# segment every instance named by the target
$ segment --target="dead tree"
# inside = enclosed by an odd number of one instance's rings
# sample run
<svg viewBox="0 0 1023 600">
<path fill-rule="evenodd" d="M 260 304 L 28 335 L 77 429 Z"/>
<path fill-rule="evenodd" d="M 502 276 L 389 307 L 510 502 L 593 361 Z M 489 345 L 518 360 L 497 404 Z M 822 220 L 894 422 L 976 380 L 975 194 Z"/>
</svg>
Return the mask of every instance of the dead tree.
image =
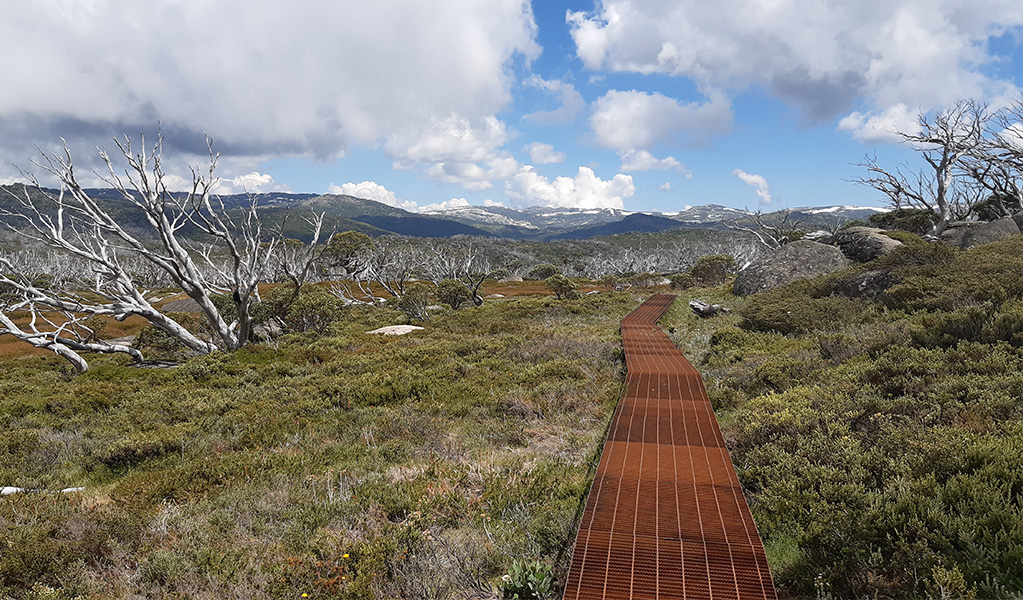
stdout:
<svg viewBox="0 0 1023 600">
<path fill-rule="evenodd" d="M 771 250 L 777 249 L 802 235 L 804 231 L 799 227 L 807 218 L 795 218 L 791 210 L 787 209 L 766 215 L 759 210 L 749 214 L 747 224 L 738 219 L 725 223 L 726 227 L 734 231 L 745 232 L 755 237 L 761 245 Z"/>
<path fill-rule="evenodd" d="M 717 304 L 712 305 L 699 300 L 694 299 L 689 302 L 689 305 L 692 311 L 700 318 L 707 318 L 731 311 L 731 309 Z"/>
<path fill-rule="evenodd" d="M 1023 100 L 1018 100 L 1009 106 L 997 112 L 987 122 L 985 138 L 964 162 L 964 169 L 979 188 L 987 194 L 985 205 L 989 218 L 1008 216 L 1023 208 Z"/>
<path fill-rule="evenodd" d="M 875 156 L 868 156 L 859 166 L 866 169 L 867 175 L 853 181 L 873 188 L 886 195 L 894 208 L 909 207 L 932 210 L 938 215 L 930 235 L 939 235 L 951 221 L 968 218 L 976 204 L 983 196 L 969 167 L 972 158 L 976 158 L 984 144 L 985 128 L 991 116 L 986 107 L 971 101 L 959 101 L 954 106 L 935 115 L 933 119 L 922 113 L 918 117 L 919 132 L 915 133 L 895 132 L 906 143 L 919 153 L 927 165 L 916 172 L 900 165 L 893 170 L 879 165 Z"/>
<path fill-rule="evenodd" d="M 373 241 L 364 234 L 352 232 L 335 235 L 324 254 L 327 271 L 340 280 L 331 289 L 331 293 L 347 302 L 359 304 L 371 304 L 384 301 L 373 290 L 373 285 L 378 286 L 392 298 L 399 298 L 404 296 L 410 284 L 422 270 L 426 260 L 425 250 L 415 245 L 407 239 L 398 237 L 383 237 Z"/>
<path fill-rule="evenodd" d="M 208 137 L 209 164 L 203 168 L 193 166 L 191 188 L 181 193 L 170 191 L 162 163 L 162 137 L 148 150 L 144 137 L 137 152 L 127 137 L 115 142 L 127 165 L 121 172 L 106 152 L 99 152 L 107 170 L 100 176 L 118 194 L 121 206 L 142 215 L 147 226 L 145 237 L 121 222 L 104 202 L 97 201 L 78 180 L 67 144 L 59 154 L 45 154 L 37 166 L 60 182 L 59 192 L 45 191 L 33 175 L 25 175 L 31 182 L 12 195 L 14 208 L 0 208 L 0 221 L 20 235 L 72 256 L 88 266 L 89 287 L 80 290 L 35 286 L 22 277 L 7 277 L 3 282 L 23 296 L 26 303 L 75 314 L 106 315 L 118 320 L 138 315 L 191 350 L 201 353 L 236 350 L 250 340 L 253 324 L 250 309 L 259 299 L 258 285 L 268 272 L 280 238 L 264 228 L 254 196 L 246 206 L 231 210 L 213 194 L 218 157 Z M 155 308 L 126 265 L 140 259 L 164 272 L 172 283 L 195 301 L 214 334 L 211 338 L 200 337 Z M 213 299 L 219 293 L 229 297 L 228 308 L 222 312 Z"/>
<path fill-rule="evenodd" d="M 301 291 L 302 287 L 314 273 L 316 264 L 324 250 L 324 246 L 319 243 L 324 219 L 324 213 L 318 213 L 304 220 L 312 229 L 312 237 L 308 245 L 301 240 L 290 238 L 280 240 L 274 262 L 278 275 L 278 279 L 283 279 L 293 286 L 293 297 L 297 298 Z M 283 226 L 278 231 L 278 238 L 283 238 Z"/>
<path fill-rule="evenodd" d="M 426 267 L 432 278 L 435 282 L 448 279 L 456 280 L 466 287 L 475 306 L 480 306 L 484 303 L 484 299 L 480 292 L 483 283 L 493 270 L 490 259 L 482 251 L 478 244 L 469 239 L 468 241 L 457 241 L 434 248 L 430 255 L 429 261 Z"/>
</svg>

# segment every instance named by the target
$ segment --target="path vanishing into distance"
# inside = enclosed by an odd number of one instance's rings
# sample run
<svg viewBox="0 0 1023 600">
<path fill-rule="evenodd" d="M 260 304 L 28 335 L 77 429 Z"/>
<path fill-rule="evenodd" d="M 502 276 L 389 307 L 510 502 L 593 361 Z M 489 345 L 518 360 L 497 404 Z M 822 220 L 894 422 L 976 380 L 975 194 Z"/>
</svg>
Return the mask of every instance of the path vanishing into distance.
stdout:
<svg viewBox="0 0 1023 600">
<path fill-rule="evenodd" d="M 654 295 L 623 319 L 621 327 L 628 372 L 625 390 L 614 415 L 579 528 L 564 596 L 566 600 L 619 599 L 777 599 L 762 545 L 700 375 L 656 324 L 674 301 L 675 295 Z"/>
</svg>

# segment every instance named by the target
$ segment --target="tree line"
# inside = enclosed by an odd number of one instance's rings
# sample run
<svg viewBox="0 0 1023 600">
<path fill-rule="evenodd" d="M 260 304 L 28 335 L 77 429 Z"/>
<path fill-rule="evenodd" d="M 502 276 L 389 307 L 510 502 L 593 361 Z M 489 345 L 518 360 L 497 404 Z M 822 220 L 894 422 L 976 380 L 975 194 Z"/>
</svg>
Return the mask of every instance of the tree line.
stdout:
<svg viewBox="0 0 1023 600">
<path fill-rule="evenodd" d="M 207 137 L 208 161 L 191 167 L 191 183 L 185 191 L 171 190 L 163 162 L 162 137 L 148 145 L 144 136 L 136 143 L 126 136 L 118 141 L 116 160 L 102 150 L 99 155 L 106 170 L 97 174 L 118 197 L 118 202 L 97 199 L 80 181 L 70 149 L 42 156 L 34 165 L 59 184 L 57 189 L 46 189 L 34 174 L 24 173 L 27 183 L 4 187 L 0 205 L 0 223 L 13 233 L 0 255 L 0 335 L 10 335 L 69 360 L 79 372 L 89 368 L 83 353 L 125 353 L 138 362 L 144 358 L 137 348 L 103 339 L 99 326 L 106 317 L 121 321 L 136 316 L 194 353 L 233 351 L 258 338 L 258 321 L 267 317 L 260 284 L 284 282 L 291 293 L 274 298 L 278 304 L 296 300 L 308 282 L 332 280 L 330 291 L 345 304 L 373 304 L 405 298 L 413 289 L 425 309 L 421 280 L 432 282 L 434 294 L 442 282 L 447 297 L 462 296 L 477 306 L 483 304 L 482 284 L 488 277 L 526 274 L 543 261 L 526 245 L 488 238 L 459 237 L 445 240 L 417 240 L 393 235 L 372 239 L 362 233 L 331 231 L 322 212 L 268 220 L 254 196 L 240 206 L 228 206 L 216 195 L 218 154 Z M 633 247 L 598 242 L 569 244 L 559 250 L 566 276 L 621 277 L 650 272 L 678 272 L 704 254 L 751 254 L 759 251 L 750 240 L 733 236 L 712 239 L 702 245 L 667 241 L 651 247 Z M 180 323 L 159 307 L 169 290 L 181 290 L 194 304 L 202 327 Z M 304 242 L 285 236 L 288 219 L 299 218 Z M 144 215 L 144 227 L 127 226 L 121 217 L 126 209 Z"/>
</svg>

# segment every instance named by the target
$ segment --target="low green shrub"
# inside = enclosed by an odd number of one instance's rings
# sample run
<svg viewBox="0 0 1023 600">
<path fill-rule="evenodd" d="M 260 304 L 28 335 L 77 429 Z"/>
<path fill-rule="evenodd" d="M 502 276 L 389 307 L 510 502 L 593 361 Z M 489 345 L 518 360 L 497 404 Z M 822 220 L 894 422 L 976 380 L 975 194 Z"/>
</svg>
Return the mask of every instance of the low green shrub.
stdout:
<svg viewBox="0 0 1023 600">
<path fill-rule="evenodd" d="M 324 332 L 328 326 L 344 317 L 346 306 L 342 300 L 333 294 L 320 288 L 305 286 L 299 295 L 284 308 L 281 320 L 285 333 L 300 333 L 309 331 L 318 332 Z"/>
<path fill-rule="evenodd" d="M 438 301 L 449 306 L 453 309 L 457 310 L 463 303 L 469 301 L 472 296 L 470 290 L 460 281 L 453 279 L 446 279 L 441 281 L 438 285 L 435 293 Z"/>
<path fill-rule="evenodd" d="M 860 321 L 870 306 L 867 301 L 832 295 L 814 296 L 817 282 L 798 282 L 781 286 L 753 296 L 747 304 L 739 310 L 743 328 L 760 331 L 773 331 L 784 334 L 806 333 L 812 331 L 832 331 Z"/>
<path fill-rule="evenodd" d="M 561 274 L 561 270 L 557 266 L 547 263 L 542 263 L 535 266 L 529 270 L 526 276 L 527 278 L 537 280 L 545 280 L 555 275 Z"/>
<path fill-rule="evenodd" d="M 902 230 L 921 236 L 929 233 L 933 226 L 937 222 L 938 216 L 933 210 L 925 209 L 902 208 L 880 213 L 876 213 L 870 216 L 868 220 L 871 226 L 888 230 Z"/>
<path fill-rule="evenodd" d="M 669 275 L 670 287 L 674 290 L 683 291 L 697 286 L 697 281 L 688 273 L 677 273 L 675 274 Z"/>
<path fill-rule="evenodd" d="M 387 303 L 404 313 L 409 320 L 420 321 L 426 321 L 430 319 L 430 315 L 428 308 L 433 291 L 428 285 L 417 283 L 408 287 L 403 295 L 397 298 L 392 299 Z"/>
<path fill-rule="evenodd" d="M 556 274 L 545 279 L 544 282 L 549 289 L 553 292 L 558 300 L 567 299 L 575 299 L 579 297 L 576 284 L 573 281 L 561 274 Z"/>
<path fill-rule="evenodd" d="M 718 255 L 706 255 L 699 258 L 688 271 L 688 275 L 692 278 L 695 286 L 705 287 L 722 285 L 730 275 L 734 273 L 737 265 L 733 256 L 726 254 Z"/>
</svg>

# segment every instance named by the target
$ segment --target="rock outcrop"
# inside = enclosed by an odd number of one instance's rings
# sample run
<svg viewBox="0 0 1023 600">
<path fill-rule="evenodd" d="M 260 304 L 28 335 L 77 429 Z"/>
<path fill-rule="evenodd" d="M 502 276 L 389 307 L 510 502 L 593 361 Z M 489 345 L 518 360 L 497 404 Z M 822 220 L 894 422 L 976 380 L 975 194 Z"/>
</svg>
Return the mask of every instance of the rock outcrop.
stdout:
<svg viewBox="0 0 1023 600">
<path fill-rule="evenodd" d="M 1020 228 L 1012 217 L 1005 217 L 993 221 L 977 223 L 976 226 L 968 229 L 963 237 L 960 247 L 963 249 L 967 249 L 977 246 L 995 242 L 1010 236 L 1020 234 Z"/>
<path fill-rule="evenodd" d="M 831 243 L 837 246 L 848 259 L 857 262 L 868 262 L 892 251 L 902 245 L 902 243 L 884 234 L 883 230 L 869 227 L 850 227 L 838 231 L 832 236 Z"/>
<path fill-rule="evenodd" d="M 738 295 L 748 295 L 758 293 L 777 286 L 835 271 L 847 265 L 847 261 L 842 251 L 836 247 L 809 241 L 800 240 L 786 245 L 756 260 L 738 274 L 733 286 L 733 292 Z"/>
<path fill-rule="evenodd" d="M 955 221 L 948 224 L 939 237 L 942 244 L 967 249 L 977 246 L 995 242 L 1010 236 L 1019 234 L 1022 230 L 1019 222 L 1023 221 L 1023 215 L 1017 215 L 1013 217 L 1004 217 L 990 222 L 976 221 Z"/>
</svg>

